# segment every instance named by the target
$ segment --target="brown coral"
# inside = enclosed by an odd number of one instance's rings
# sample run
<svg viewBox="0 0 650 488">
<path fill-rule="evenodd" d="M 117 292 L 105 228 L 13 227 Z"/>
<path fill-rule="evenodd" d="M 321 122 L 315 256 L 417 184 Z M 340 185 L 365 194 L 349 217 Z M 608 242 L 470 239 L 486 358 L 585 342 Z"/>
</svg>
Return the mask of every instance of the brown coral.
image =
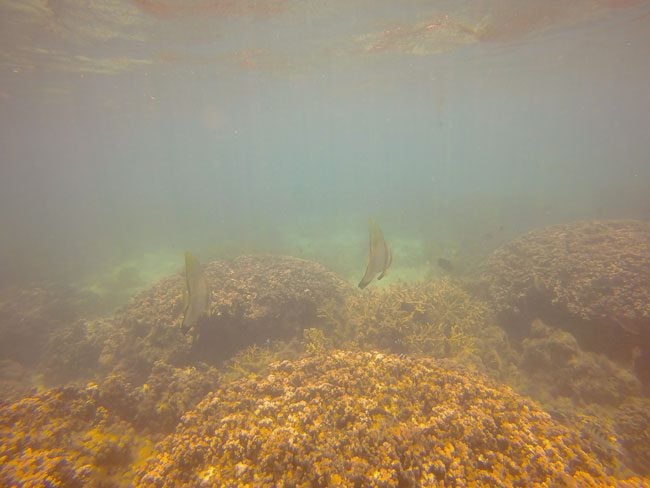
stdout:
<svg viewBox="0 0 650 488">
<path fill-rule="evenodd" d="M 208 395 L 195 409 L 184 416 L 176 432 L 157 446 L 156 453 L 138 473 L 135 486 L 442 486 L 516 486 L 580 484 L 594 486 L 613 483 L 602 465 L 580 448 L 579 435 L 560 426 L 530 402 L 480 376 L 451 369 L 432 359 L 407 359 L 387 354 L 337 351 L 300 360 L 275 363 L 266 378 L 233 382 Z"/>
</svg>

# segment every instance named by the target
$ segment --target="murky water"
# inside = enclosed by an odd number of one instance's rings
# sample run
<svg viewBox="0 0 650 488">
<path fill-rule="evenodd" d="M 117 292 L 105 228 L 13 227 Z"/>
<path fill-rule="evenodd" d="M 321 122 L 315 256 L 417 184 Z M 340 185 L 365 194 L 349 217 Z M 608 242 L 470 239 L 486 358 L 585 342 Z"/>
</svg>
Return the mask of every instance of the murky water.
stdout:
<svg viewBox="0 0 650 488">
<path fill-rule="evenodd" d="M 5 0 L 0 9 L 0 482 L 8 486 L 465 486 L 596 485 L 644 486 L 650 474 L 650 280 L 650 177 L 649 2 L 632 0 L 524 1 L 505 0 L 413 1 L 35 0 Z"/>
</svg>

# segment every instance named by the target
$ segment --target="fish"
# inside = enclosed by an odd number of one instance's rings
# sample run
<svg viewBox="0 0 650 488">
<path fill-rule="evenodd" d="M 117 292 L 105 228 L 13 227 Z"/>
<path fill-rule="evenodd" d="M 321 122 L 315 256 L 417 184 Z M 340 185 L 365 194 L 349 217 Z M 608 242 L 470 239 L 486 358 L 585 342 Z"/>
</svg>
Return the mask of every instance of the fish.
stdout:
<svg viewBox="0 0 650 488">
<path fill-rule="evenodd" d="M 374 279 L 381 280 L 385 275 L 392 263 L 392 252 L 385 240 L 381 229 L 377 223 L 371 218 L 369 222 L 370 244 L 367 267 L 364 275 L 358 285 L 359 288 L 363 289 Z"/>
<path fill-rule="evenodd" d="M 202 267 L 194 255 L 189 252 L 185 252 L 185 263 L 186 269 L 185 273 L 186 281 L 186 301 L 183 320 L 181 327 L 181 331 L 185 333 L 189 331 L 203 316 L 209 316 L 210 310 L 210 288 Z"/>
</svg>

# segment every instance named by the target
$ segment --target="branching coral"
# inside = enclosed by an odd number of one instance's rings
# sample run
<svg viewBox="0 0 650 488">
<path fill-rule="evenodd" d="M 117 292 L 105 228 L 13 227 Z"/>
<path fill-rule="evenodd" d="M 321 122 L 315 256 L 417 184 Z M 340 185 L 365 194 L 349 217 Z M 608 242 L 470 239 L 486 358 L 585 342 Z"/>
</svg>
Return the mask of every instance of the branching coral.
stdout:
<svg viewBox="0 0 650 488">
<path fill-rule="evenodd" d="M 329 332 L 335 344 L 341 346 L 353 344 L 361 348 L 379 348 L 398 353 L 420 353 L 442 358 L 457 358 L 498 375 L 507 366 L 503 363 L 511 359 L 506 337 L 498 328 L 489 326 L 492 314 L 486 303 L 473 298 L 459 286 L 446 279 L 412 284 L 401 284 L 385 289 L 377 289 L 349 296 L 343 307 L 336 304 L 325 303 L 319 310 L 320 315 L 329 325 Z M 485 343 L 490 343 L 494 348 L 484 348 Z"/>
<path fill-rule="evenodd" d="M 321 316 L 329 320 L 334 327 L 333 335 L 342 341 L 353 340 L 361 345 L 380 347 L 397 352 L 419 352 L 432 353 L 442 357 L 451 355 L 458 350 L 468 336 L 479 331 L 489 318 L 489 310 L 484 303 L 474 300 L 459 287 L 446 280 L 440 280 L 413 284 L 400 284 L 384 290 L 370 290 L 361 294 L 356 294 L 348 298 L 343 308 L 335 308 L 326 305 L 320 309 Z"/>
<path fill-rule="evenodd" d="M 559 425 L 530 402 L 476 374 L 452 369 L 430 358 L 411 359 L 377 353 L 331 351 L 328 355 L 313 355 L 298 361 L 275 362 L 266 378 L 245 379 L 228 384 L 209 395 L 193 410 L 185 414 L 176 432 L 158 445 L 154 456 L 139 470 L 135 486 L 397 486 L 544 486 L 555 485 L 600 486 L 617 483 L 605 471 L 605 467 L 581 448 L 580 435 Z"/>
</svg>

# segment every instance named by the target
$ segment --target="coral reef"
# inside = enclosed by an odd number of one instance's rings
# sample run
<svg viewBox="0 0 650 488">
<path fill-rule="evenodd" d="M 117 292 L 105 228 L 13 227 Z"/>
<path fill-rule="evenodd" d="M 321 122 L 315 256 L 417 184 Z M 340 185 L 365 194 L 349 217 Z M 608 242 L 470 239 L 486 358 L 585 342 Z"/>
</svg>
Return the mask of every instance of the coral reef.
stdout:
<svg viewBox="0 0 650 488">
<path fill-rule="evenodd" d="M 33 397 L 27 397 L 15 403 L 0 406 L 0 485 L 34 487 L 39 486 L 65 487 L 102 486 L 128 486 L 133 474 L 132 470 L 151 452 L 151 443 L 146 439 L 138 436 L 129 425 L 98 404 L 98 385 L 90 385 L 81 388 L 73 387 L 58 388 Z"/>
<path fill-rule="evenodd" d="M 154 455 L 138 471 L 135 486 L 444 486 L 529 486 L 533 485 L 602 486 L 616 483 L 605 467 L 581 448 L 579 434 L 564 428 L 530 402 L 503 387 L 496 386 L 480 375 L 455 370 L 431 358 L 412 359 L 369 352 L 332 351 L 328 354 L 275 363 L 266 377 L 232 382 L 209 394 L 194 410 L 185 414 L 175 433 L 158 444 Z"/>
<path fill-rule="evenodd" d="M 56 384 L 75 379 L 91 379 L 94 375 L 101 346 L 109 331 L 102 327 L 95 327 L 98 319 L 79 319 L 80 315 L 85 314 L 89 317 L 95 316 L 95 298 L 90 294 L 70 286 L 42 283 L 21 288 L 14 286 L 0 289 L 0 360 L 14 361 L 27 372 L 20 377 L 26 382 L 21 387 L 16 382 L 16 376 L 11 380 L 16 388 L 29 389 L 33 387 L 33 380 L 37 375 L 41 383 Z"/>
<path fill-rule="evenodd" d="M 626 398 L 640 395 L 641 385 L 632 373 L 613 362 L 601 354 L 586 352 L 580 348 L 577 341 L 569 332 L 549 326 L 538 319 L 531 324 L 531 336 L 522 341 L 522 351 L 520 367 L 527 373 L 527 385 L 524 390 L 536 398 L 545 400 L 552 396 L 568 397 L 578 404 L 596 403 L 601 404 L 618 405 Z"/>
<path fill-rule="evenodd" d="M 226 370 L 222 377 L 223 381 L 228 382 L 245 377 L 252 378 L 266 373 L 270 365 L 274 362 L 283 359 L 293 359 L 299 356 L 302 348 L 296 340 L 287 342 L 283 341 L 274 341 L 268 344 L 261 345 L 253 344 L 241 350 L 231 358 L 225 362 Z M 308 330 L 319 330 L 317 329 L 305 329 Z"/>
<path fill-rule="evenodd" d="M 650 267 L 650 222 L 610 220 L 576 222 L 534 230 L 496 250 L 483 266 L 482 275 L 486 289 L 497 310 L 505 316 L 522 315 L 529 320 L 536 317 L 550 318 L 552 314 L 570 317 L 588 324 L 587 338 L 599 335 L 601 344 L 606 346 L 608 342 L 620 342 L 625 335 L 629 340 L 647 344 L 650 333 L 650 275 L 647 271 Z M 596 325 L 603 326 L 602 334 L 593 334 Z M 623 334 L 622 329 L 629 330 L 631 334 Z"/>
<path fill-rule="evenodd" d="M 18 386 L 15 375 L 8 371 L 6 398 L 10 398 L 10 392 L 29 391 L 32 387 L 32 377 L 38 375 L 45 384 L 56 385 L 71 381 L 99 381 L 107 375 L 120 376 L 125 385 L 144 385 L 156 363 L 172 366 L 199 366 L 202 362 L 217 364 L 251 344 L 265 347 L 281 338 L 300 340 L 303 329 L 321 323 L 316 313 L 316 304 L 323 300 L 339 301 L 352 287 L 318 264 L 298 259 L 279 256 L 246 256 L 226 262 L 215 262 L 207 266 L 206 273 L 212 284 L 213 295 L 211 316 L 201 323 L 195 336 L 181 333 L 179 326 L 182 319 L 184 280 L 180 274 L 169 277 L 134 298 L 129 305 L 111 317 L 78 319 L 77 314 L 89 309 L 83 303 L 83 296 L 68 287 L 38 286 L 25 289 L 7 288 L 0 291 L 0 358 L 15 361 L 30 374 L 20 376 L 26 383 Z M 179 413 L 173 409 L 172 419 Z"/>
</svg>

